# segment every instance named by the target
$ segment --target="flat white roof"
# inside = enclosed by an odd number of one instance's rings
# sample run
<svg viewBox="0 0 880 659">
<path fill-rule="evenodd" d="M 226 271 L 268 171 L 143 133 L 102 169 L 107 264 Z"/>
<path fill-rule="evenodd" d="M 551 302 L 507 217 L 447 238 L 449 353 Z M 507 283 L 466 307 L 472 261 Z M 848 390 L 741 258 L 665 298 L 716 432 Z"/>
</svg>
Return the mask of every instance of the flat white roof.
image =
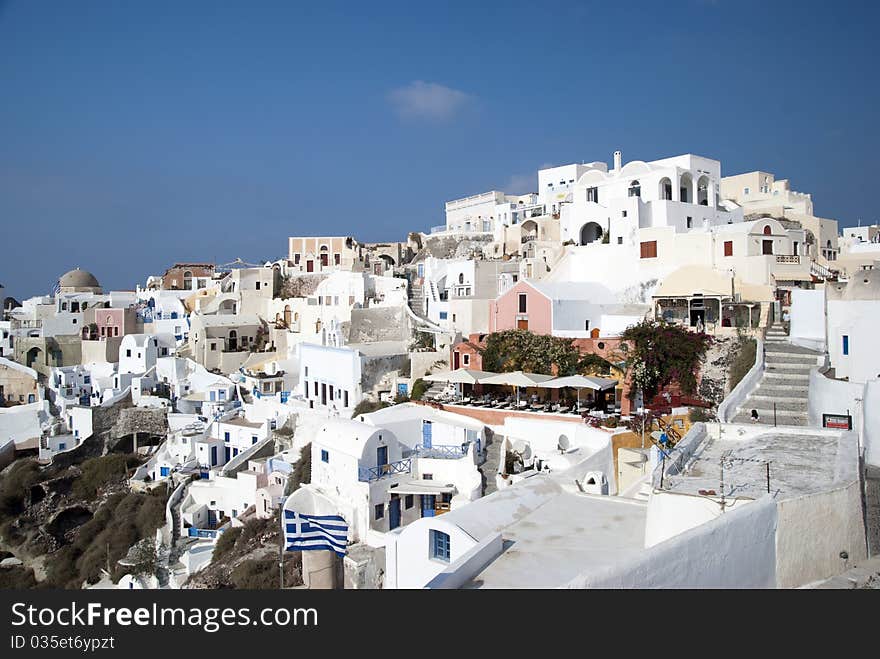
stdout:
<svg viewBox="0 0 880 659">
<path fill-rule="evenodd" d="M 563 492 L 501 529 L 505 549 L 502 554 L 466 584 L 463 588 L 540 588 L 563 587 L 587 569 L 591 571 L 616 564 L 643 551 L 647 508 L 644 503 L 603 496 L 595 496 L 571 492 Z M 545 477 L 537 476 L 529 480 L 534 481 Z"/>
</svg>

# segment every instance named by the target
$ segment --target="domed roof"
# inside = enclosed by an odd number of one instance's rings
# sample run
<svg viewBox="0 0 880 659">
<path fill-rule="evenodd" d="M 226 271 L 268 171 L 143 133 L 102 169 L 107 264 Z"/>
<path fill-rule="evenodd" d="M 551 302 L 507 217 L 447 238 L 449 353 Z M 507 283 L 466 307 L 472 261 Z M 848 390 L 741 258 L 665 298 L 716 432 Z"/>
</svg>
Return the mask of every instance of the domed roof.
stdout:
<svg viewBox="0 0 880 659">
<path fill-rule="evenodd" d="M 87 271 L 77 268 L 62 275 L 59 280 L 60 287 L 81 288 L 100 288 L 100 284 L 93 274 Z"/>
</svg>

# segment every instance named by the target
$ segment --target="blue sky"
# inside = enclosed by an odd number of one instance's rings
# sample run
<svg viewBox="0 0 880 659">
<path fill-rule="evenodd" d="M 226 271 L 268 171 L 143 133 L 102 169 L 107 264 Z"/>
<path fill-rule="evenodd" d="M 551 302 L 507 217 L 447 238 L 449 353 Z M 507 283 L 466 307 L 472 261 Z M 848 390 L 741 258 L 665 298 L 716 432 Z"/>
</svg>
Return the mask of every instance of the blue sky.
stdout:
<svg viewBox="0 0 880 659">
<path fill-rule="evenodd" d="M 766 2 L 743 0 L 667 0 L 663 2 L 352 3 L 0 0 L 0 221 L 6 241 L 0 259 L 0 281 L 18 298 L 48 292 L 57 276 L 75 265 L 93 271 L 106 288 L 131 288 L 178 260 L 259 261 L 285 255 L 287 235 L 348 234 L 367 240 L 404 240 L 407 232 L 443 223 L 443 201 L 495 188 L 527 192 L 540 165 L 610 159 L 618 147 L 627 159 L 647 160 L 690 152 L 720 159 L 725 175 L 764 168 L 814 196 L 816 214 L 838 218 L 843 226 L 880 220 L 870 197 L 877 154 L 878 58 L 873 32 L 880 14 L 874 3 Z"/>
</svg>

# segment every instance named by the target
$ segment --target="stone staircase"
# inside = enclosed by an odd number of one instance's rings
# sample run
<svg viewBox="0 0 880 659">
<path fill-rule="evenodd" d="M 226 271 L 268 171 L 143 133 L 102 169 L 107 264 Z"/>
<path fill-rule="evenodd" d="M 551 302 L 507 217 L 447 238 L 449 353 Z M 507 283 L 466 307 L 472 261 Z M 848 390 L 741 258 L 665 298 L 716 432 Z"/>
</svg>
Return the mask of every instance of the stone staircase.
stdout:
<svg viewBox="0 0 880 659">
<path fill-rule="evenodd" d="M 421 284 L 417 284 L 411 279 L 408 288 L 408 301 L 410 309 L 418 316 L 424 318 L 424 298 L 423 287 Z"/>
<path fill-rule="evenodd" d="M 490 440 L 488 440 L 485 449 L 486 460 L 478 468 L 483 477 L 483 496 L 486 496 L 497 490 L 496 477 L 500 463 L 501 446 L 504 440 L 504 436 L 494 433 Z"/>
<path fill-rule="evenodd" d="M 759 417 L 758 423 L 766 425 L 774 425 L 774 404 L 776 425 L 799 426 L 808 426 L 808 389 L 810 369 L 817 364 L 818 352 L 790 344 L 787 335 L 780 324 L 776 324 L 768 328 L 765 339 L 765 368 L 763 376 L 757 387 L 751 393 L 732 419 L 733 423 L 752 423 L 751 410 L 757 410 Z"/>
</svg>

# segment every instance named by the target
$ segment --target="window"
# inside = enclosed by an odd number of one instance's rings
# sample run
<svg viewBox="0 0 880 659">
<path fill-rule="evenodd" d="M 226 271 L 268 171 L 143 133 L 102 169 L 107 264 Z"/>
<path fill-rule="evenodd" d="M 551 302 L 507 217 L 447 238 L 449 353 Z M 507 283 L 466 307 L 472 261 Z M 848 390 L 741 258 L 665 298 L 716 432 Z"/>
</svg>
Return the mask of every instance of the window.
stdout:
<svg viewBox="0 0 880 659">
<path fill-rule="evenodd" d="M 620 236 L 617 239 L 617 244 L 622 245 L 623 243 L 623 238 L 624 237 Z"/>
<path fill-rule="evenodd" d="M 724 256 L 728 257 L 733 255 L 733 241 L 725 241 L 724 244 Z"/>
<path fill-rule="evenodd" d="M 772 235 L 772 230 L 770 226 L 771 225 L 765 225 L 763 229 L 763 234 L 766 235 Z"/>
<path fill-rule="evenodd" d="M 261 282 L 259 281 L 258 280 L 255 284 L 255 289 L 259 291 L 261 287 Z"/>
<path fill-rule="evenodd" d="M 297 254 L 294 255 L 294 264 L 297 265 L 301 262 L 300 261 L 301 255 L 297 253 Z"/>
<path fill-rule="evenodd" d="M 453 324 L 455 321 L 456 323 L 456 314 L 453 314 L 452 319 Z"/>
<path fill-rule="evenodd" d="M 589 328 L 590 322 L 589 320 L 585 320 L 585 331 L 587 331 L 591 328 Z"/>
<path fill-rule="evenodd" d="M 843 335 L 842 338 L 842 354 L 845 355 L 849 355 L 849 339 L 848 335 Z"/>
<path fill-rule="evenodd" d="M 223 440 L 224 442 L 228 442 L 229 440 L 229 434 L 228 432 L 224 432 L 223 435 Z"/>
<path fill-rule="evenodd" d="M 693 225 L 693 219 L 691 216 L 687 216 L 686 219 L 686 228 L 690 229 Z"/>
<path fill-rule="evenodd" d="M 433 474 L 431 473 L 424 473 L 422 477 L 425 480 L 433 480 Z"/>
<path fill-rule="evenodd" d="M 256 436 L 252 436 L 252 444 L 256 444 L 258 440 L 258 437 Z"/>
<path fill-rule="evenodd" d="M 463 364 L 466 366 L 470 364 L 470 355 L 468 354 L 464 354 L 463 357 Z"/>
<path fill-rule="evenodd" d="M 631 182 L 628 191 L 628 197 L 640 197 L 640 183 L 637 179 Z"/>
<path fill-rule="evenodd" d="M 325 463 L 329 463 L 329 452 L 326 450 L 321 450 L 321 461 Z"/>
<path fill-rule="evenodd" d="M 414 496 L 411 494 L 405 496 L 405 509 L 410 509 L 413 507 L 414 503 Z"/>
<path fill-rule="evenodd" d="M 750 193 L 750 188 L 746 187 L 743 190 L 743 194 L 745 195 L 749 195 Z"/>
<path fill-rule="evenodd" d="M 446 562 L 450 562 L 450 535 L 433 529 L 430 532 L 430 540 L 431 558 Z"/>
<path fill-rule="evenodd" d="M 459 273 L 458 278 L 458 282 L 459 284 L 463 284 L 464 282 L 464 275 L 463 273 Z"/>
<path fill-rule="evenodd" d="M 126 351 L 126 357 L 131 357 L 131 351 L 132 350 L 128 349 Z"/>
<path fill-rule="evenodd" d="M 624 210 L 622 212 L 622 217 L 625 218 L 627 217 L 627 212 L 628 211 Z"/>
<path fill-rule="evenodd" d="M 657 258 L 657 241 L 648 241 L 646 242 L 640 242 L 640 258 Z"/>
<path fill-rule="evenodd" d="M 440 320 L 446 320 L 448 315 L 448 313 L 444 311 L 442 312 L 440 312 L 439 315 Z"/>
<path fill-rule="evenodd" d="M 762 240 L 762 255 L 773 255 L 773 240 Z"/>
<path fill-rule="evenodd" d="M 587 202 L 599 202 L 598 188 L 596 187 L 592 187 L 587 189 Z"/>
<path fill-rule="evenodd" d="M 210 345 L 210 350 L 215 351 L 216 349 L 216 343 L 212 342 Z"/>
<path fill-rule="evenodd" d="M 518 305 L 519 313 L 526 313 L 527 309 L 527 295 L 522 293 L 518 297 Z"/>
<path fill-rule="evenodd" d="M 337 254 L 334 254 L 334 264 L 336 265 L 340 265 L 341 261 L 341 256 L 339 253 L 335 253 Z"/>
<path fill-rule="evenodd" d="M 383 519 L 384 515 L 384 504 L 376 504 L 375 507 L 375 519 L 378 520 Z"/>
</svg>

